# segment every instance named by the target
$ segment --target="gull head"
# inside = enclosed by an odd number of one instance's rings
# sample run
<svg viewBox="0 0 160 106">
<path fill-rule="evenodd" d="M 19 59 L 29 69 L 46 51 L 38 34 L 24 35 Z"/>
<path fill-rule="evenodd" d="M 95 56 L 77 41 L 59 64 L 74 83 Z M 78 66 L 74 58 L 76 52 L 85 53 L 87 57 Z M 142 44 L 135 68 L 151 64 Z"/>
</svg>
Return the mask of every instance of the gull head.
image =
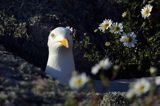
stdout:
<svg viewBox="0 0 160 106">
<path fill-rule="evenodd" d="M 72 30 L 68 27 L 58 27 L 56 28 L 50 32 L 48 39 L 48 47 L 51 49 L 58 49 L 63 48 L 67 49 L 72 48 L 73 44 L 72 35 L 71 36 Z"/>
</svg>

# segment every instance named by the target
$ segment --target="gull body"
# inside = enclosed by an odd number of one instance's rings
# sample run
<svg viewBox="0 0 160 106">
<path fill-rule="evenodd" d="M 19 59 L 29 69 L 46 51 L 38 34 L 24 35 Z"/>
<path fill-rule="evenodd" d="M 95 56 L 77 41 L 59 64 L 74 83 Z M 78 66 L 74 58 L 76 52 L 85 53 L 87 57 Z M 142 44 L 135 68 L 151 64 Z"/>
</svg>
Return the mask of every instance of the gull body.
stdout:
<svg viewBox="0 0 160 106">
<path fill-rule="evenodd" d="M 71 34 L 71 30 L 68 28 L 62 27 L 58 27 L 56 28 L 50 32 L 48 39 L 48 48 L 49 52 L 47 64 L 45 71 L 45 73 L 49 75 L 57 80 L 62 84 L 68 84 L 70 79 L 72 75 L 72 73 L 75 69 L 75 67 L 73 55 L 72 49 L 73 45 L 72 35 Z"/>
</svg>

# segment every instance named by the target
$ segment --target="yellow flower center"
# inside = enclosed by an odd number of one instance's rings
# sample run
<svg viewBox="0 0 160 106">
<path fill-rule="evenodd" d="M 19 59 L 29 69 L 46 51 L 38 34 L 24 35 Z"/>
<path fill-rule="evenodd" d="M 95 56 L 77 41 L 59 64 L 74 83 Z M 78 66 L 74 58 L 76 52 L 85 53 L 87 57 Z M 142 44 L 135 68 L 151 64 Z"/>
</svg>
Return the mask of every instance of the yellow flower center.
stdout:
<svg viewBox="0 0 160 106">
<path fill-rule="evenodd" d="M 144 85 L 140 85 L 137 90 L 139 90 L 137 91 L 141 93 L 144 92 L 144 87 L 145 89 Z"/>
<path fill-rule="evenodd" d="M 80 79 L 79 79 L 75 81 L 75 84 L 79 86 L 82 84 L 82 80 Z"/>
<path fill-rule="evenodd" d="M 108 29 L 109 27 L 109 23 L 105 23 L 105 25 L 104 23 L 102 27 L 105 29 Z"/>
<path fill-rule="evenodd" d="M 125 39 L 125 43 L 126 41 L 127 43 L 132 42 L 132 38 L 130 37 L 126 37 Z"/>
<path fill-rule="evenodd" d="M 114 26 L 113 29 L 115 32 L 119 31 L 120 29 L 120 27 L 118 26 Z"/>
<path fill-rule="evenodd" d="M 148 10 L 147 8 L 144 12 L 145 15 L 148 15 L 150 12 L 149 8 Z"/>
</svg>

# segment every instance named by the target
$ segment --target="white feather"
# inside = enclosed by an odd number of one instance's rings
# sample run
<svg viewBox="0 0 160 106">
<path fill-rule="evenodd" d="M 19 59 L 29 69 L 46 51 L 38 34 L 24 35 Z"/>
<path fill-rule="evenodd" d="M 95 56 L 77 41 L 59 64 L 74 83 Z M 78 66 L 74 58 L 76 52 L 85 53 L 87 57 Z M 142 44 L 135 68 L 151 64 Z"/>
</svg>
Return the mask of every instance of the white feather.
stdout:
<svg viewBox="0 0 160 106">
<path fill-rule="evenodd" d="M 73 54 L 72 49 L 73 43 L 71 33 L 69 29 L 67 28 L 62 27 L 58 27 L 51 31 L 51 32 L 48 38 L 48 45 L 49 53 L 48 60 L 45 72 L 49 75 L 56 79 L 57 80 L 62 84 L 68 84 L 71 77 L 72 73 L 75 69 Z M 64 38 L 67 38 L 69 42 L 69 48 L 66 48 L 60 44 L 61 43 L 57 41 Z M 54 37 L 51 35 L 54 34 Z"/>
</svg>

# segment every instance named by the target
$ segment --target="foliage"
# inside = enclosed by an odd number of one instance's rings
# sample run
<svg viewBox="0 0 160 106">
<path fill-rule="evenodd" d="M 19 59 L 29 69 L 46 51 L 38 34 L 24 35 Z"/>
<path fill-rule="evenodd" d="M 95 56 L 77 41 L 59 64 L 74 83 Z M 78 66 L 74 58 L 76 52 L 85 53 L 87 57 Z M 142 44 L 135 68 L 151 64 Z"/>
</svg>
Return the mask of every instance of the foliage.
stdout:
<svg viewBox="0 0 160 106">
<path fill-rule="evenodd" d="M 130 68 L 130 65 L 134 65 L 138 68 L 135 69 L 143 71 L 149 69 L 150 66 L 154 66 L 159 67 L 160 46 L 160 35 L 159 37 L 160 31 L 159 33 L 160 24 L 159 17 L 160 19 L 159 11 L 158 9 L 160 5 L 159 1 L 150 0 L 152 1 L 146 0 L 137 0 L 132 1 L 128 0 L 124 1 L 119 2 L 124 5 L 121 21 L 117 20 L 113 20 L 113 22 L 119 21 L 118 22 L 123 22 L 123 33 L 119 33 L 117 34 L 107 31 L 104 33 L 100 33 L 100 34 L 105 40 L 108 45 L 104 48 L 109 51 L 111 55 L 109 55 L 111 59 L 113 59 L 114 64 L 119 64 L 122 68 L 122 70 L 124 70 L 129 66 Z M 134 32 L 136 36 L 136 41 L 134 45 L 134 47 L 126 47 L 122 42 L 120 39 L 124 37 L 124 33 L 131 33 L 129 32 Z M 141 14 L 141 10 L 146 4 L 151 4 L 153 7 L 153 9 L 150 16 L 146 19 L 143 18 Z M 107 18 L 109 17 L 105 17 L 103 18 Z M 132 70 L 127 70 L 130 71 Z"/>
</svg>

